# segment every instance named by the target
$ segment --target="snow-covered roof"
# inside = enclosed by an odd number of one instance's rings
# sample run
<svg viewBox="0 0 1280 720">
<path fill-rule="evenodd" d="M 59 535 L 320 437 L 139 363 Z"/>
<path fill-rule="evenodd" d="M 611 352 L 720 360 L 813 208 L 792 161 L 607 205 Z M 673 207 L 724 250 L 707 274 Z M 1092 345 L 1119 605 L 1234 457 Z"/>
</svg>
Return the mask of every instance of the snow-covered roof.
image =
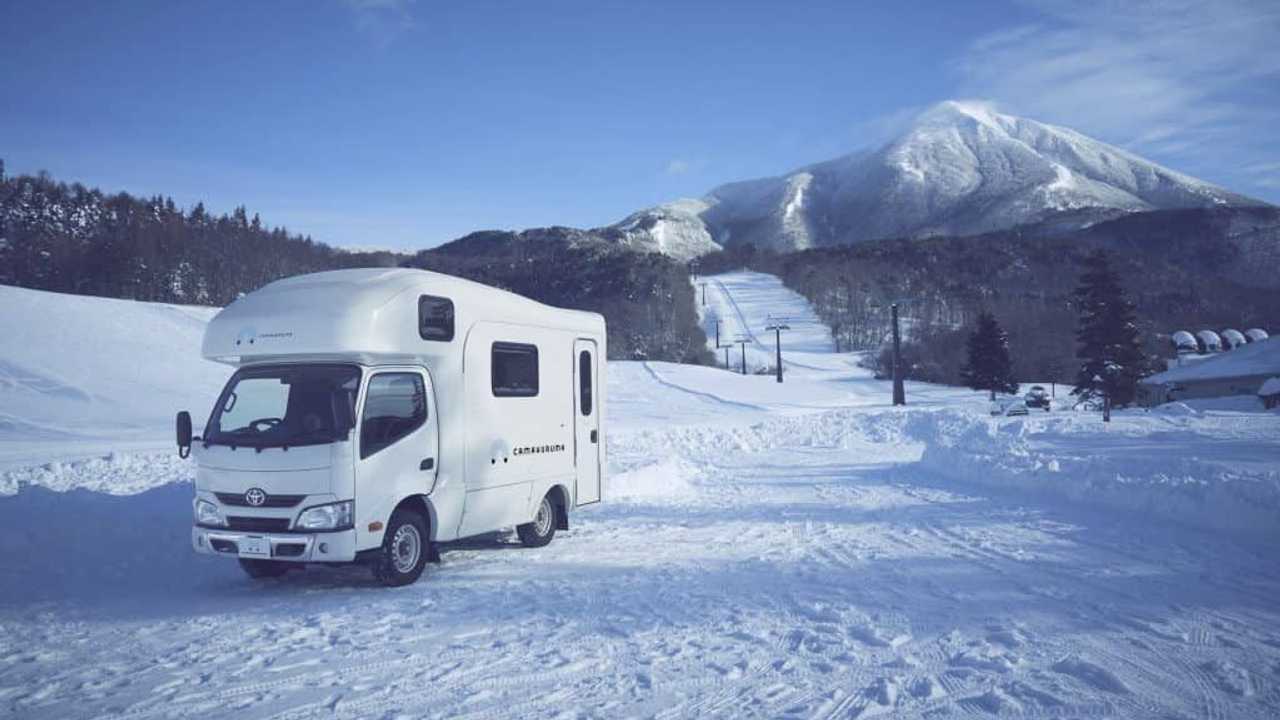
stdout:
<svg viewBox="0 0 1280 720">
<path fill-rule="evenodd" d="M 1240 331 L 1233 329 L 1225 329 L 1219 334 L 1227 347 L 1233 348 L 1237 348 L 1247 344 L 1246 338 Z"/>
<path fill-rule="evenodd" d="M 1268 396 L 1280 394 L 1280 376 L 1270 378 L 1264 382 L 1258 392 L 1258 396 Z"/>
<path fill-rule="evenodd" d="M 1171 339 L 1175 346 L 1182 348 L 1196 349 L 1198 344 L 1194 335 L 1187 331 L 1178 331 L 1172 334 Z"/>
<path fill-rule="evenodd" d="M 1280 338 L 1272 338 L 1244 346 L 1194 364 L 1176 367 L 1161 373 L 1145 378 L 1142 382 L 1150 384 L 1272 374 L 1280 376 Z"/>
<path fill-rule="evenodd" d="M 460 356 L 462 342 L 440 342 L 425 340 L 419 333 L 419 298 L 424 295 L 452 301 L 457 338 L 462 339 L 473 323 L 480 321 L 533 324 L 604 334 L 604 319 L 598 314 L 552 307 L 494 287 L 435 272 L 401 268 L 335 270 L 277 280 L 235 301 L 215 316 L 206 329 L 201 352 L 207 359 L 233 364 L 290 356 L 339 356 L 365 361 Z"/>
<path fill-rule="evenodd" d="M 1267 332 L 1259 328 L 1252 328 L 1245 331 L 1245 335 L 1249 342 L 1255 342 L 1267 339 L 1269 336 Z"/>
<path fill-rule="evenodd" d="M 1196 333 L 1196 336 L 1205 348 L 1222 348 L 1222 343 L 1220 336 L 1215 332 L 1211 330 L 1202 330 Z"/>
</svg>

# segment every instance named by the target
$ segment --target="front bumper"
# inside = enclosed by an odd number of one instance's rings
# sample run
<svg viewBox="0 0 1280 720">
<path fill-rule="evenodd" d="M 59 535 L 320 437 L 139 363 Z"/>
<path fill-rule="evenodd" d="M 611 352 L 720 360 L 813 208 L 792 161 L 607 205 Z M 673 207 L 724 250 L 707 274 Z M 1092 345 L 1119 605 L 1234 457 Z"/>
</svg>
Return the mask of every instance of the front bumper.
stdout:
<svg viewBox="0 0 1280 720">
<path fill-rule="evenodd" d="M 247 558 L 299 562 L 350 562 L 356 558 L 356 533 L 354 529 L 342 531 L 305 534 L 293 533 L 259 533 L 192 526 L 192 546 L 196 553 L 232 557 L 241 557 L 239 548 L 242 541 L 248 537 L 267 539 L 271 549 L 270 557 L 262 555 L 243 555 Z"/>
</svg>

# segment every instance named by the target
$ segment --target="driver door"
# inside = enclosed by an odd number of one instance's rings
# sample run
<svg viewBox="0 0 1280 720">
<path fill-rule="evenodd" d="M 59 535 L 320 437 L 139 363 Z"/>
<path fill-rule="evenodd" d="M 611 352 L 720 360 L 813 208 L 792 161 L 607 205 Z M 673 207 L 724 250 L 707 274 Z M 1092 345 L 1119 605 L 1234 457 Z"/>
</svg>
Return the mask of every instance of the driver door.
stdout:
<svg viewBox="0 0 1280 720">
<path fill-rule="evenodd" d="M 434 485 L 438 463 L 438 431 L 433 394 L 429 376 L 422 368 L 381 368 L 369 374 L 361 406 L 357 440 L 355 473 L 357 545 L 363 549 L 381 544 L 383 529 L 397 503 L 409 495 L 429 493 Z"/>
</svg>

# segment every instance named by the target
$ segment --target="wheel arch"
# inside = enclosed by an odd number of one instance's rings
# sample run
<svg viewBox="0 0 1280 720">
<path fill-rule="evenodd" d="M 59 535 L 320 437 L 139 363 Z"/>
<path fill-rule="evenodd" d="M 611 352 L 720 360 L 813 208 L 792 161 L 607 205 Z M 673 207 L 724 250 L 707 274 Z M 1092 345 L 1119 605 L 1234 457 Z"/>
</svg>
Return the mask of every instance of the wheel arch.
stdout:
<svg viewBox="0 0 1280 720">
<path fill-rule="evenodd" d="M 568 530 L 568 511 L 570 504 L 569 500 L 571 496 L 567 486 L 561 483 L 556 483 L 551 486 L 547 494 L 551 496 L 553 505 L 556 510 L 556 530 Z"/>
<path fill-rule="evenodd" d="M 435 542 L 438 524 L 435 508 L 433 504 L 427 496 L 422 494 L 414 494 L 401 499 L 393 509 L 392 513 L 401 510 L 407 510 L 418 514 L 423 517 L 427 524 L 427 541 Z"/>
</svg>

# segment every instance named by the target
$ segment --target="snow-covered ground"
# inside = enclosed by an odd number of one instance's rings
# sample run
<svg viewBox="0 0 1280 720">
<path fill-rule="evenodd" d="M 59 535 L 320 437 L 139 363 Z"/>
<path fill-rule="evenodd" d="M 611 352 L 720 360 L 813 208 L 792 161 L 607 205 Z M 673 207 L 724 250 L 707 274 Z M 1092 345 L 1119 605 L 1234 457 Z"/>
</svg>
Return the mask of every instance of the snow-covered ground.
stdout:
<svg viewBox="0 0 1280 720">
<path fill-rule="evenodd" d="M 1280 706 L 1280 415 L 1244 407 L 1120 411 L 1108 428 L 1093 414 L 1061 412 L 992 420 L 984 398 L 968 391 L 909 384 L 907 408 L 888 406 L 889 387 L 831 348 L 806 305 L 769 276 L 734 274 L 708 279 L 708 311 L 754 336 L 747 360 L 772 361 L 772 338 L 761 333 L 768 312 L 786 312 L 794 331 L 783 336 L 787 381 L 663 363 L 612 363 L 607 436 L 611 460 L 605 503 L 572 516 L 572 529 L 545 548 L 530 551 L 497 534 L 456 544 L 413 586 L 391 590 L 375 586 L 362 568 L 313 569 L 268 582 L 249 582 L 230 561 L 195 557 L 188 548 L 191 467 L 169 451 L 172 412 L 183 407 L 202 417 L 227 370 L 198 360 L 199 330 L 210 311 L 52 295 L 0 287 L 0 458 L 0 716 L 21 718 L 756 717 L 980 716 L 1271 718 Z"/>
</svg>

